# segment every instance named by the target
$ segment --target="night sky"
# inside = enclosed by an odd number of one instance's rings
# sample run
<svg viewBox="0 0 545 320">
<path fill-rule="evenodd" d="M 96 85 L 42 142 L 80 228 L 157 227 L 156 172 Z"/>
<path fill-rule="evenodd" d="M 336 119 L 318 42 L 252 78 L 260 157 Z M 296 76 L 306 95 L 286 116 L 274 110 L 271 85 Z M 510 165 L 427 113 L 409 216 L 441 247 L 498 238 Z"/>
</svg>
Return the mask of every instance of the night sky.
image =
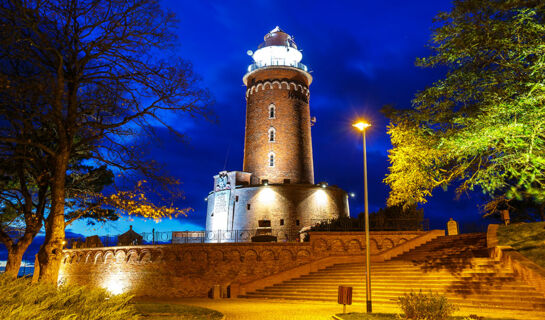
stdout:
<svg viewBox="0 0 545 320">
<path fill-rule="evenodd" d="M 160 137 L 161 142 L 153 146 L 149 156 L 164 164 L 169 173 L 182 181 L 186 198 L 176 204 L 181 207 L 191 207 L 195 210 L 186 217 L 158 222 L 124 218 L 117 222 L 89 227 L 83 221 L 72 226 L 67 231 L 87 235 L 125 232 L 131 223 L 137 232 L 188 230 L 202 230 L 205 226 L 206 203 L 204 199 L 213 188 L 213 175 L 223 170 L 242 170 L 245 114 L 245 87 L 241 80 L 252 59 L 246 54 L 246 50 L 255 50 L 267 32 L 278 26 L 292 36 L 303 53 L 303 63 L 308 66 L 314 79 L 310 89 L 311 116 L 317 117 L 317 123 L 312 129 L 315 182 L 327 181 L 357 195 L 350 202 L 352 217 L 363 210 L 363 177 L 361 135 L 350 126 L 356 118 L 363 117 L 372 123 L 367 136 L 369 179 L 369 208 L 372 213 L 385 205 L 389 188 L 382 183 L 388 167 L 387 153 L 391 147 L 386 130 L 388 122 L 379 111 L 386 103 L 401 108 L 409 108 L 415 93 L 430 85 L 444 74 L 444 69 L 422 69 L 414 66 L 415 59 L 430 54 L 426 46 L 431 34 L 433 17 L 440 11 L 449 10 L 451 3 L 447 0 L 413 1 L 206 1 L 168 0 L 163 2 L 165 8 L 174 12 L 179 20 L 179 55 L 193 63 L 194 69 L 202 78 L 202 85 L 209 89 L 216 103 L 211 107 L 217 121 L 200 118 L 184 118 L 166 119 L 188 136 L 185 142 L 177 140 L 165 130 Z M 444 229 L 448 218 L 453 217 L 463 222 L 480 221 L 477 195 L 456 200 L 453 190 L 438 190 L 428 204 L 423 206 L 426 217 L 430 219 L 431 227 Z"/>
<path fill-rule="evenodd" d="M 151 151 L 153 158 L 164 164 L 169 173 L 182 181 L 186 198 L 177 204 L 181 207 L 190 207 L 195 210 L 186 217 L 158 222 L 136 219 L 130 222 L 126 219 L 103 226 L 88 227 L 80 223 L 71 228 L 74 233 L 99 234 L 124 232 L 132 223 L 137 232 L 149 232 L 153 228 L 162 231 L 205 229 L 206 198 L 213 185 L 212 176 L 223 170 L 242 170 L 245 114 L 245 87 L 241 80 L 252 60 L 245 51 L 257 49 L 266 33 L 277 25 L 292 36 L 303 53 L 303 63 L 309 66 L 313 79 L 310 102 L 311 115 L 317 117 L 317 123 L 312 129 L 315 182 L 327 181 L 357 195 L 350 202 L 352 216 L 363 210 L 363 178 L 361 137 L 351 126 L 354 119 L 363 117 L 372 123 L 367 136 L 369 179 L 369 208 L 372 213 L 385 205 L 389 188 L 382 183 L 388 167 L 387 153 L 391 146 L 386 130 L 388 121 L 379 111 L 386 103 L 401 108 L 409 108 L 414 94 L 441 78 L 445 70 L 414 67 L 415 58 L 430 54 L 426 46 L 430 38 L 433 18 L 438 12 L 450 10 L 451 2 L 446 0 L 420 1 L 179 1 L 163 1 L 164 8 L 174 12 L 179 20 L 179 55 L 193 63 L 194 69 L 202 78 L 202 85 L 209 89 L 215 100 L 212 110 L 217 121 L 187 118 L 170 119 L 187 137 L 187 142 L 180 142 L 165 131 L 159 144 Z M 451 216 L 463 222 L 480 221 L 477 195 L 456 200 L 453 190 L 438 190 L 428 204 L 423 206 L 426 217 L 430 219 L 431 227 L 443 228 Z"/>
</svg>

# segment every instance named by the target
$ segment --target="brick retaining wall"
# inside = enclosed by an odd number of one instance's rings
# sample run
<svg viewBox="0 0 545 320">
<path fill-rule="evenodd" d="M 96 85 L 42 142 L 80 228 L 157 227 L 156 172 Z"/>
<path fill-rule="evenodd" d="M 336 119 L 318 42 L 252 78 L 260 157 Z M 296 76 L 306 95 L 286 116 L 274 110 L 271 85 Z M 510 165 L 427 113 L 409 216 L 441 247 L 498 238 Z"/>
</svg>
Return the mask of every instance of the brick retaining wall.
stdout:
<svg viewBox="0 0 545 320">
<path fill-rule="evenodd" d="M 119 293 L 129 291 L 137 296 L 168 297 L 205 297 L 214 284 L 219 284 L 225 287 L 235 283 L 240 284 L 249 283 L 275 275 L 332 256 L 347 257 L 364 255 L 364 235 L 359 232 L 313 232 L 308 243 L 232 243 L 182 244 L 112 247 L 65 250 L 59 277 L 59 283 L 74 283 L 105 288 L 115 293 Z M 371 254 L 376 257 L 412 239 L 421 238 L 425 242 L 431 232 L 371 232 Z"/>
</svg>

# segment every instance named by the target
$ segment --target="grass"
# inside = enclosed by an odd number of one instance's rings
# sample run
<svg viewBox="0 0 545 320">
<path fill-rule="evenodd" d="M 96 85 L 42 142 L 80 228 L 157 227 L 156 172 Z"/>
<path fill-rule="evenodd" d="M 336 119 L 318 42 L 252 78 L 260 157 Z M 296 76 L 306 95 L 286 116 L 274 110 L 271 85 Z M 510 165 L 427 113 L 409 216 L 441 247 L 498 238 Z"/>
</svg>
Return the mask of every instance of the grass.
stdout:
<svg viewBox="0 0 545 320">
<path fill-rule="evenodd" d="M 343 320 L 392 320 L 405 319 L 402 317 L 398 317 L 397 314 L 373 313 L 374 314 L 358 313 L 349 313 L 345 314 L 336 314 L 337 317 Z M 460 320 L 467 319 L 467 317 L 456 316 L 448 319 L 456 320 Z M 484 317 L 483 320 L 500 320 L 495 318 L 488 318 Z M 501 320 L 515 320 L 513 319 L 502 319 Z"/>
<path fill-rule="evenodd" d="M 536 222 L 534 223 L 526 223 L 514 224 L 506 226 L 500 226 L 498 230 L 498 237 L 499 245 L 509 245 L 526 257 L 542 267 L 545 268 L 545 222 Z"/>
<path fill-rule="evenodd" d="M 73 285 L 65 285 L 58 287 L 54 284 L 40 283 L 31 285 L 31 279 L 27 278 L 14 279 L 0 274 L 0 319 L 5 320 L 63 320 L 74 319 L 97 320 L 116 320 L 137 319 L 138 315 L 130 302 L 132 297 L 128 294 L 113 296 L 102 289 L 94 289 Z"/>
<path fill-rule="evenodd" d="M 137 311 L 142 315 L 142 319 L 172 320 L 176 319 L 193 320 L 218 320 L 223 318 L 223 314 L 217 311 L 201 307 L 176 304 L 145 303 L 144 303 L 138 303 L 134 305 Z"/>
</svg>

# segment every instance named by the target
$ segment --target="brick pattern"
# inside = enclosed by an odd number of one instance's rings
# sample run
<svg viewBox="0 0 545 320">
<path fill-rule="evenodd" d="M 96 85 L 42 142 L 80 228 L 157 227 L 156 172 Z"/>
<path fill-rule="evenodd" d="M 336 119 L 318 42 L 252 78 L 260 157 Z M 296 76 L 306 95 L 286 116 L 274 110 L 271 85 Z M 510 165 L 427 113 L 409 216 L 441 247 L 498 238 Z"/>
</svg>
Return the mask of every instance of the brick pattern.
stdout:
<svg viewBox="0 0 545 320">
<path fill-rule="evenodd" d="M 142 246 L 113 247 L 65 250 L 59 277 L 59 283 L 74 283 L 123 291 L 129 291 L 137 296 L 172 297 L 205 297 L 214 284 L 220 284 L 225 287 L 234 283 L 246 283 L 285 271 L 330 256 L 363 256 L 365 247 L 362 233 L 332 233 L 312 233 L 310 242 L 302 243 L 247 243 L 217 244 L 186 244 Z M 387 250 L 391 246 L 425 234 L 424 232 L 393 233 L 371 234 L 377 245 L 371 245 L 371 254 L 376 255 Z"/>
<path fill-rule="evenodd" d="M 314 178 L 310 121 L 309 96 L 308 83 L 298 70 L 278 68 L 265 69 L 256 71 L 249 79 L 249 83 L 246 95 L 247 99 L 244 158 L 243 171 L 250 172 L 260 179 L 267 179 L 271 183 L 283 183 L 285 179 L 289 179 L 291 183 L 303 183 L 314 184 Z M 269 118 L 269 106 L 272 102 L 276 106 L 276 112 L 274 120 Z M 274 142 L 269 142 L 268 132 L 270 128 L 274 128 L 276 132 L 276 138 Z M 273 167 L 269 166 L 269 155 L 274 154 L 275 162 Z"/>
</svg>

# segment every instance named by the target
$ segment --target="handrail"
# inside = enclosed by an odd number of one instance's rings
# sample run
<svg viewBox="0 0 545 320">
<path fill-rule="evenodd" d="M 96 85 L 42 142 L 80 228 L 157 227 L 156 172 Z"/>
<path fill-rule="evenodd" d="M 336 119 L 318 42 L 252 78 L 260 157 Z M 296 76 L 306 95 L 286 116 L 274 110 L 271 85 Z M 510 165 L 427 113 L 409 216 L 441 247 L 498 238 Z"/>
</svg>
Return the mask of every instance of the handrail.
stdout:
<svg viewBox="0 0 545 320">
<path fill-rule="evenodd" d="M 254 63 L 248 66 L 248 73 L 249 73 L 258 69 L 263 68 L 274 66 L 285 66 L 292 67 L 303 70 L 303 71 L 308 72 L 308 67 L 305 65 L 299 62 L 291 62 L 281 61 L 277 59 L 275 60 L 271 60 L 270 62 L 262 63 Z"/>
</svg>

